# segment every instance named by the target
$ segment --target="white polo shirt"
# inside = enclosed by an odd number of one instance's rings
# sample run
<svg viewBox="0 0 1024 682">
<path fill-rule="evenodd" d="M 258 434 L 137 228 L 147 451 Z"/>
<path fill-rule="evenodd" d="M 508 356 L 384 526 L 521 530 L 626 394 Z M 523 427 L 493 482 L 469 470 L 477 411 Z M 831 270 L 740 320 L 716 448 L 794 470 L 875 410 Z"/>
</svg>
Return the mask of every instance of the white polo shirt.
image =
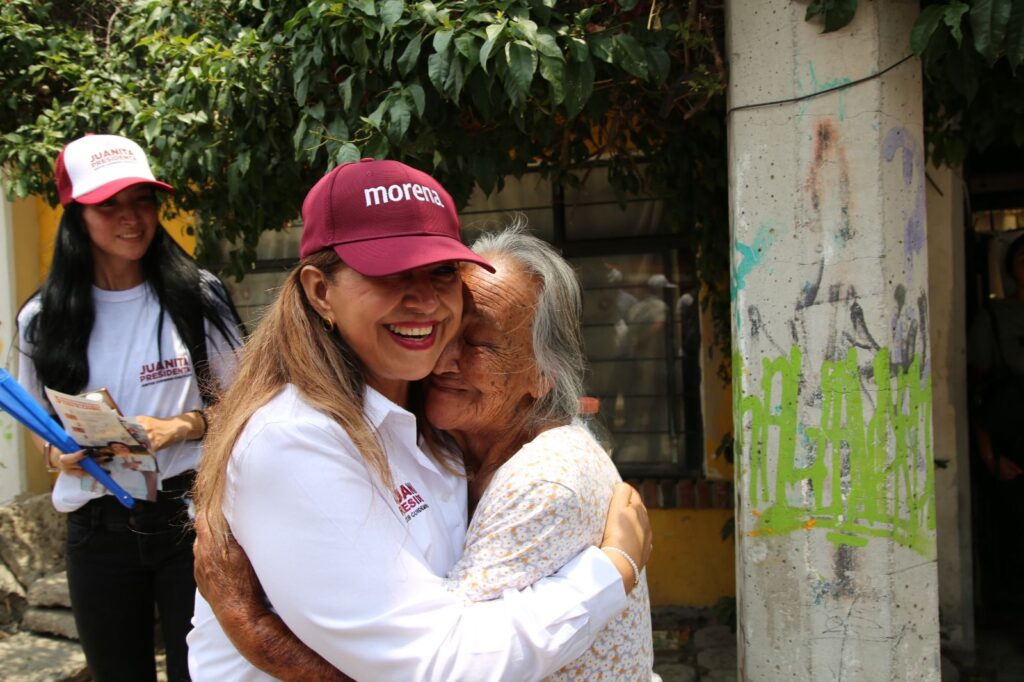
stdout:
<svg viewBox="0 0 1024 682">
<path fill-rule="evenodd" d="M 506 589 L 498 599 L 475 603 L 446 587 L 444 576 L 460 557 L 467 521 L 465 480 L 442 469 L 417 446 L 415 417 L 370 388 L 366 393 L 366 415 L 388 454 L 396 491 L 383 490 L 339 424 L 308 405 L 291 385 L 253 414 L 236 445 L 228 471 L 225 513 L 233 533 L 247 554 L 273 606 L 293 633 L 332 664 L 355 679 L 381 681 L 538 680 L 585 653 L 602 628 L 628 605 L 619 573 L 601 551 L 593 547 L 579 554 L 557 573 L 521 590 Z M 188 638 L 192 680 L 271 680 L 251 665 L 230 644 L 205 601 L 197 595 L 194 628 Z"/>
</svg>

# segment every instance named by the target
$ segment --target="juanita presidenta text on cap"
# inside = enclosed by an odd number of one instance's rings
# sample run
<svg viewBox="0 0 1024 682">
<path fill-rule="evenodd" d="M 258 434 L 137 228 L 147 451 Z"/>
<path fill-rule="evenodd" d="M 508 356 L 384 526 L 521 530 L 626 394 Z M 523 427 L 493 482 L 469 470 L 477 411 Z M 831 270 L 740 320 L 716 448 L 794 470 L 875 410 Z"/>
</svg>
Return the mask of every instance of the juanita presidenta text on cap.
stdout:
<svg viewBox="0 0 1024 682">
<path fill-rule="evenodd" d="M 169 184 L 156 180 L 144 151 L 137 143 L 119 135 L 87 135 L 66 145 L 58 157 L 55 169 L 59 198 L 62 205 L 66 206 L 75 201 L 85 204 L 95 204 L 106 200 L 129 186 L 144 183 L 166 192 L 175 192 Z"/>
</svg>

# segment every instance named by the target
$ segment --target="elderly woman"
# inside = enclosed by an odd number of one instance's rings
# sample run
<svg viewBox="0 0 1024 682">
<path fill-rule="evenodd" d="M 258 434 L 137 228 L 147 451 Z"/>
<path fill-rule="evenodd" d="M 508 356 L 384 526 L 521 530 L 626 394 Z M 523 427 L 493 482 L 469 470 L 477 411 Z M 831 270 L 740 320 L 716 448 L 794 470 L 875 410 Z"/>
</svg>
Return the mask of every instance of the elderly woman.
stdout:
<svg viewBox="0 0 1024 682">
<path fill-rule="evenodd" d="M 553 573 L 588 546 L 601 543 L 606 511 L 619 477 L 607 455 L 585 429 L 573 423 L 581 391 L 584 366 L 580 328 L 581 292 L 571 267 L 545 243 L 515 228 L 479 240 L 473 249 L 496 267 L 493 274 L 478 268 L 463 273 L 468 293 L 460 336 L 447 346 L 425 387 L 426 416 L 434 428 L 433 439 L 463 452 L 468 475 L 470 509 L 474 509 L 462 557 L 448 574 L 448 588 L 472 601 L 490 600 L 526 587 Z M 223 604 L 219 615 L 234 643 L 250 661 L 284 679 L 346 679 L 279 625 L 264 630 L 265 622 L 275 620 L 250 593 L 256 580 L 238 580 L 252 575 L 237 552 L 231 565 L 216 562 L 199 551 L 199 585 L 211 602 Z M 648 593 L 644 573 L 638 572 L 625 609 L 597 633 L 591 645 L 569 664 L 550 674 L 547 679 L 649 680 L 652 676 L 652 643 Z"/>
<path fill-rule="evenodd" d="M 433 427 L 444 430 L 464 455 L 469 473 L 470 508 L 475 508 L 467 536 L 465 553 L 448 576 L 454 588 L 476 601 L 497 598 L 507 588 L 520 589 L 554 572 L 587 545 L 600 543 L 605 512 L 619 475 L 606 453 L 585 428 L 572 423 L 582 391 L 584 360 L 580 327 L 581 291 L 572 268 L 545 242 L 512 229 L 480 239 L 472 248 L 495 266 L 496 273 L 470 272 L 463 279 L 472 297 L 465 307 L 462 336 L 447 347 L 426 386 L 426 416 Z M 626 609 L 603 629 L 587 652 L 549 678 L 553 680 L 645 680 L 651 677 L 652 651 L 650 608 L 645 575 L 640 573 Z"/>
</svg>

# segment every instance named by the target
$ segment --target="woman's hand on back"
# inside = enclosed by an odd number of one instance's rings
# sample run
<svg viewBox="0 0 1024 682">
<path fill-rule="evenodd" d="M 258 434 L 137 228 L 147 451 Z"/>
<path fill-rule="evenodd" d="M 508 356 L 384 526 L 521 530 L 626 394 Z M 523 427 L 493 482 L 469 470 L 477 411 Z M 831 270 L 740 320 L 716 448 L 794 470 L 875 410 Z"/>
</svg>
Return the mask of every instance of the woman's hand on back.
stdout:
<svg viewBox="0 0 1024 682">
<path fill-rule="evenodd" d="M 265 611 L 262 589 L 245 552 L 232 537 L 227 538 L 219 553 L 216 548 L 217 544 L 211 535 L 204 514 L 197 514 L 194 524 L 196 535 L 193 551 L 194 555 L 194 574 L 199 592 L 210 604 L 219 619 L 227 615 L 218 610 L 223 606 L 228 605 L 246 610 L 242 620 Z"/>
<path fill-rule="evenodd" d="M 217 551 L 217 544 L 211 534 L 204 514 L 198 513 L 195 521 L 194 572 L 198 590 L 210 606 L 224 631 L 240 653 L 259 669 L 285 682 L 351 682 L 351 678 L 336 669 L 318 654 L 300 641 L 266 605 L 263 590 L 248 558 L 241 546 L 230 536 L 223 545 L 222 551 Z"/>
<path fill-rule="evenodd" d="M 613 562 L 622 575 L 627 594 L 632 590 L 639 578 L 638 573 L 634 574 L 634 568 L 618 551 L 625 552 L 635 563 L 637 572 L 643 569 L 649 561 L 653 545 L 653 536 L 646 509 L 638 492 L 631 486 L 625 483 L 618 483 L 614 489 L 610 504 L 601 547 Z"/>
</svg>

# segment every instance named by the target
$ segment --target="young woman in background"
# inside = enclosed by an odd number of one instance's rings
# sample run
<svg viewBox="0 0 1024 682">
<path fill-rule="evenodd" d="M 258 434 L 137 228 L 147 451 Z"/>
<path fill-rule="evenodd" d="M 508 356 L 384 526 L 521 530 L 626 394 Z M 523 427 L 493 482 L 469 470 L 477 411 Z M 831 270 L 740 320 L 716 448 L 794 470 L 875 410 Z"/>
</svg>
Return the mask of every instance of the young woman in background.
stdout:
<svg viewBox="0 0 1024 682">
<path fill-rule="evenodd" d="M 68 514 L 66 554 L 68 582 L 77 631 L 95 680 L 155 680 L 154 605 L 158 613 L 167 655 L 168 680 L 188 680 L 186 642 L 193 606 L 193 534 L 189 528 L 186 495 L 191 488 L 207 427 L 204 407 L 231 376 L 242 325 L 223 285 L 215 276 L 199 268 L 160 226 L 158 192 L 172 192 L 172 187 L 155 179 L 145 154 L 137 143 L 117 135 L 87 135 L 68 144 L 56 159 L 56 180 L 63 211 L 50 271 L 40 290 L 25 304 L 18 317 L 20 341 L 19 381 L 42 404 L 48 404 L 42 387 L 73 394 L 102 387 L 108 389 L 124 413 L 135 418 L 146 430 L 160 471 L 156 501 L 140 501 L 129 511 L 103 489 L 93 489 L 78 463 L 86 453 L 63 454 L 37 438 L 49 468 L 59 470 L 52 497 L 57 510 Z"/>
</svg>

